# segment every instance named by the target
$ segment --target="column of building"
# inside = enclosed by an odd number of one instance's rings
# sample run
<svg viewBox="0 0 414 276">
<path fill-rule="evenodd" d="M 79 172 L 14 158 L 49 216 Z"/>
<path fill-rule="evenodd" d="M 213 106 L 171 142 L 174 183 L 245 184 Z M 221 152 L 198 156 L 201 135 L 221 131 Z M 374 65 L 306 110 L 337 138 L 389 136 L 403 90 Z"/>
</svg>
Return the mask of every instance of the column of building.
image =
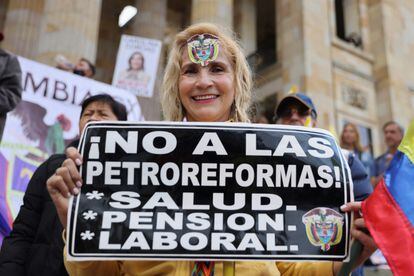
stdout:
<svg viewBox="0 0 414 276">
<path fill-rule="evenodd" d="M 94 62 L 96 57 L 96 52 L 98 33 L 101 0 L 94 0 L 88 1 L 78 0 L 64 1 L 42 0 L 23 0 L 19 1 L 10 1 L 4 28 L 6 35 L 4 46 L 19 55 L 51 65 L 55 65 L 54 57 L 58 54 L 62 54 L 74 62 L 81 57 L 85 57 Z"/>
<path fill-rule="evenodd" d="M 246 56 L 253 53 L 257 50 L 256 23 L 256 5 L 255 0 L 239 0 L 238 5 L 234 6 L 234 14 L 235 12 L 234 21 L 234 31 L 240 34 L 239 38 L 245 52 Z"/>
<path fill-rule="evenodd" d="M 329 24 L 328 7 L 326 2 L 303 1 L 293 1 L 283 0 L 277 2 L 278 54 L 282 72 L 283 93 L 287 93 L 292 86 L 296 86 L 298 90 L 304 92 L 312 98 L 318 110 L 318 126 L 328 128 L 335 124 L 332 84 L 332 71 L 330 51 Z"/>
<path fill-rule="evenodd" d="M 233 27 L 233 0 L 193 0 L 192 3 L 191 23 L 208 22 L 213 22 L 224 27 L 232 29 Z"/>
<path fill-rule="evenodd" d="M 412 62 L 414 58 L 414 31 L 412 27 L 414 20 L 414 2 L 407 0 L 395 2 L 389 1 L 369 1 L 370 27 L 372 41 L 371 46 L 374 57 L 374 74 L 376 81 L 376 85 L 378 112 L 379 122 L 382 124 L 392 119 L 397 121 L 406 126 L 414 116 L 414 74 Z"/>
<path fill-rule="evenodd" d="M 167 15 L 167 0 L 149 1 L 139 1 L 137 0 L 135 4 L 138 10 L 138 13 L 132 24 L 125 33 L 159 40 L 164 41 L 166 27 L 167 25 L 166 19 Z M 140 105 L 146 120 L 161 120 L 162 116 L 160 100 L 161 85 L 165 64 L 165 45 L 163 45 L 158 66 L 157 79 L 155 83 L 153 96 L 151 98 L 139 97 L 138 98 Z"/>
<path fill-rule="evenodd" d="M 30 0 L 23 0 L 19 1 L 9 1 L 9 3 L 6 14 L 6 18 L 3 30 L 5 38 L 2 44 L 4 48 L 17 54 L 32 59 L 36 58 L 38 46 L 40 30 L 45 2 L 44 0 L 38 0 L 34 1 Z"/>
</svg>

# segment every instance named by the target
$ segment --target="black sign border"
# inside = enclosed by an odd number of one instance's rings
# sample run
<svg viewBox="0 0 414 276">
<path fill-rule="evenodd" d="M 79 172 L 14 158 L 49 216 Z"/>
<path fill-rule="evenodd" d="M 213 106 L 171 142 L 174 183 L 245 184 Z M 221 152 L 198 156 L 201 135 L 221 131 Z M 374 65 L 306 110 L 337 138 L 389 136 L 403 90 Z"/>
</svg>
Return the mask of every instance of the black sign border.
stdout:
<svg viewBox="0 0 414 276">
<path fill-rule="evenodd" d="M 181 260 L 204 261 L 208 260 L 215 261 L 235 261 L 239 260 L 252 261 L 274 261 L 279 260 L 283 261 L 290 260 L 294 261 L 299 260 L 305 260 L 322 261 L 338 259 L 339 260 L 347 260 L 349 257 L 350 245 L 348 239 L 350 230 L 348 216 L 345 215 L 345 222 L 346 227 L 345 236 L 345 255 L 251 255 L 217 254 L 205 256 L 198 254 L 153 254 L 147 253 L 143 254 L 131 253 L 97 253 L 93 254 L 87 253 L 75 253 L 75 231 L 66 231 L 66 239 L 67 257 L 69 261 L 106 260 L 162 260 L 166 261 Z M 81 136 L 78 148 L 79 152 L 83 154 L 86 139 L 88 131 L 95 128 L 111 127 L 112 128 L 143 128 L 166 129 L 164 128 L 197 129 L 228 130 L 230 129 L 279 131 L 282 130 L 286 132 L 295 132 L 317 134 L 335 140 L 331 133 L 323 129 L 297 126 L 283 125 L 274 125 L 239 123 L 220 123 L 176 122 L 133 122 L 105 121 L 103 122 L 91 122 L 87 124 Z M 344 188 L 344 194 L 345 202 L 347 202 L 347 195 L 350 195 L 350 201 L 354 201 L 353 192 L 353 184 L 350 171 L 345 169 L 347 163 L 337 143 L 335 143 L 336 150 L 340 153 L 341 167 L 343 178 L 348 180 L 350 184 L 350 191 L 347 191 L 347 184 Z M 70 198 L 67 222 L 68 227 L 72 225 L 76 230 L 76 216 L 71 213 L 77 213 L 80 199 L 79 195 Z M 353 214 L 351 212 L 350 221 L 353 221 Z M 82 165 L 79 172 L 82 173 Z"/>
</svg>

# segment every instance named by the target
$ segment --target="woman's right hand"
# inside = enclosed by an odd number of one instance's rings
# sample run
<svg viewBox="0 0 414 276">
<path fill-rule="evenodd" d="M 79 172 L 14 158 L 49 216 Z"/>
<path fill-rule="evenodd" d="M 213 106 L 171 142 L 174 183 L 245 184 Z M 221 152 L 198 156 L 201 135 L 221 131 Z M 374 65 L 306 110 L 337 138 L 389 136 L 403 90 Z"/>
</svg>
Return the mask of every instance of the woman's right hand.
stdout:
<svg viewBox="0 0 414 276">
<path fill-rule="evenodd" d="M 54 203 L 61 223 L 66 230 L 68 208 L 69 202 L 69 198 L 73 195 L 77 195 L 82 184 L 82 179 L 77 167 L 82 164 L 82 157 L 76 148 L 70 146 L 66 151 L 67 158 L 51 177 L 47 181 L 47 188 L 51 198 Z"/>
</svg>

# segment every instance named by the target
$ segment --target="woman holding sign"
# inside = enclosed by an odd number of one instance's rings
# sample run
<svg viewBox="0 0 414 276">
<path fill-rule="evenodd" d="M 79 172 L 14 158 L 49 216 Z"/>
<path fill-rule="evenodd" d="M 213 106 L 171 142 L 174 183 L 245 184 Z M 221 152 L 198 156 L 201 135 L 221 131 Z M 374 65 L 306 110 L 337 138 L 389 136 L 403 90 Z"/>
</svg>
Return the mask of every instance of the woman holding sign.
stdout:
<svg viewBox="0 0 414 276">
<path fill-rule="evenodd" d="M 163 92 L 162 103 L 165 119 L 172 121 L 212 122 L 249 122 L 247 112 L 250 102 L 252 83 L 251 74 L 246 60 L 239 46 L 234 39 L 214 25 L 204 23 L 191 26 L 177 34 L 171 50 L 163 82 Z M 332 275 L 339 270 L 341 263 L 324 262 L 314 263 L 310 262 L 292 263 L 263 261 L 251 262 L 201 262 L 179 261 L 106 261 L 72 262 L 65 261 L 65 265 L 71 275 L 217 275 L 294 275 L 298 274 L 315 275 Z M 48 182 L 48 189 L 58 211 L 62 224 L 66 225 L 66 220 L 68 204 L 68 197 L 79 192 L 78 188 L 83 184 L 76 166 L 81 164 L 81 157 L 75 148 L 67 152 L 69 157 L 65 162 L 64 169 L 58 170 L 57 175 L 50 178 Z M 358 210 L 358 204 L 349 204 L 346 211 Z M 359 260 L 358 264 L 365 260 L 370 253 L 369 249 Z M 369 238 L 362 236 L 368 240 L 362 243 L 375 247 Z M 359 226 L 363 226 L 363 220 L 358 220 Z M 358 235 L 363 232 L 356 230 Z"/>
</svg>

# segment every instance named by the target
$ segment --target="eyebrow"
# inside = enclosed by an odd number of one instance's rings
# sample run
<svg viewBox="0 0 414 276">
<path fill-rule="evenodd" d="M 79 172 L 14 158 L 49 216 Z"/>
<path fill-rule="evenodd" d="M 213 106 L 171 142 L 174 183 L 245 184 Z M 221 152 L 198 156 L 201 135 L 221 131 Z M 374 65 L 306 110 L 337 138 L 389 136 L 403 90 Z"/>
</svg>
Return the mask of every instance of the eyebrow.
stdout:
<svg viewBox="0 0 414 276">
<path fill-rule="evenodd" d="M 208 63 L 207 67 L 217 65 L 225 66 L 229 67 L 232 65 L 223 61 L 219 61 L 215 60 Z M 180 70 L 187 67 L 194 65 L 195 66 L 202 66 L 199 64 L 193 63 L 192 61 L 188 61 L 188 62 L 182 64 Z"/>
</svg>

